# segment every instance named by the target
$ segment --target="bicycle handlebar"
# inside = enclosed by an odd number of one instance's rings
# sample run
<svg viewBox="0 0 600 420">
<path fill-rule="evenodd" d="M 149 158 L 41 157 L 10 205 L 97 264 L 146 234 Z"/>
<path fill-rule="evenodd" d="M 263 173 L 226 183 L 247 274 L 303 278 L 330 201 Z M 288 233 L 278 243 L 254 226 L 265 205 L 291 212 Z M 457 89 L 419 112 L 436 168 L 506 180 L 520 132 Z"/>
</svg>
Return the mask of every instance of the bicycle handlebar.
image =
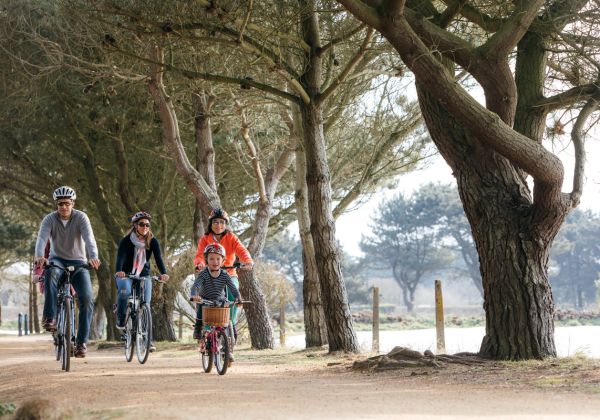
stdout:
<svg viewBox="0 0 600 420">
<path fill-rule="evenodd" d="M 194 296 L 190 296 L 189 301 L 195 303 L 202 304 L 206 304 L 210 306 L 216 306 L 223 305 L 223 307 L 227 307 L 236 302 L 232 301 L 226 300 L 222 302 L 217 302 L 201 298 L 201 296 L 199 300 L 194 300 Z M 254 302 L 247 300 L 242 300 L 238 302 L 243 305 L 244 304 L 251 304 Z"/>
<path fill-rule="evenodd" d="M 53 262 L 49 262 L 43 266 L 44 269 L 49 268 L 57 268 L 65 272 L 71 272 L 71 273 L 79 269 L 85 269 L 89 270 L 93 267 L 88 263 L 81 264 L 77 265 L 71 264 L 73 265 L 68 265 L 64 267 L 58 265 Z"/>
<path fill-rule="evenodd" d="M 131 274 L 127 275 L 126 274 L 125 278 L 131 278 L 129 279 L 140 281 L 145 279 L 145 277 L 138 276 Z M 150 276 L 151 280 L 155 281 L 159 283 L 165 283 L 165 281 L 160 280 L 160 276 Z"/>
</svg>

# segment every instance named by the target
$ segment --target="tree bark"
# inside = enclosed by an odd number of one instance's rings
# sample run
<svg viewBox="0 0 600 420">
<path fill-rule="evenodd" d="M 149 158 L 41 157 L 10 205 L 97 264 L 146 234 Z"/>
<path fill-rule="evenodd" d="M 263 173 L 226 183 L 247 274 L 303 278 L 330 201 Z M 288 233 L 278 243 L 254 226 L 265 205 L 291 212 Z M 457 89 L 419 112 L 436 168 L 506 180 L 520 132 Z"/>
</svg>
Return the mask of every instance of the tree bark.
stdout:
<svg viewBox="0 0 600 420">
<path fill-rule="evenodd" d="M 551 243 L 568 209 L 555 209 L 547 220 L 553 223 L 541 224 L 535 223 L 529 190 L 521 172 L 507 160 L 493 151 L 483 147 L 470 135 L 418 84 L 418 92 L 423 114 L 431 135 L 438 148 L 453 170 L 467 217 L 471 226 L 480 261 L 480 268 L 484 292 L 484 307 L 486 314 L 486 335 L 483 340 L 480 351 L 482 355 L 498 359 L 525 359 L 555 356 L 553 314 L 553 305 L 547 274 L 548 252 Z"/>
<path fill-rule="evenodd" d="M 296 153 L 296 185 L 295 202 L 300 238 L 303 250 L 302 254 L 303 260 L 303 294 L 305 337 L 306 348 L 315 347 L 320 347 L 327 344 L 327 329 L 322 302 L 321 292 L 314 247 L 310 231 L 310 223 L 306 179 L 306 161 L 303 149 L 299 143 Z"/>
<path fill-rule="evenodd" d="M 113 341 L 120 340 L 120 333 L 116 328 L 116 317 L 113 309 L 113 305 L 116 301 L 116 288 L 113 276 L 113 269 L 115 265 L 116 257 L 116 245 L 111 243 L 105 255 L 107 258 L 103 258 L 104 262 L 97 271 L 98 285 L 98 293 L 96 301 L 102 308 L 106 317 L 106 341 Z M 96 318 L 98 323 L 102 322 Z"/>
<path fill-rule="evenodd" d="M 543 35 L 549 37 L 568 21 L 568 15 L 579 10 L 585 1 L 557 2 L 545 9 L 541 0 L 515 3 L 515 8 L 482 45 L 476 47 L 438 28 L 409 9 L 404 1 L 383 4 L 377 10 L 361 0 L 339 0 L 354 14 L 370 25 L 379 29 L 399 53 L 403 61 L 414 73 L 422 112 L 430 133 L 441 154 L 452 168 L 480 258 L 486 316 L 486 333 L 480 351 L 483 355 L 499 359 L 525 359 L 555 356 L 553 316 L 554 309 L 547 274 L 549 248 L 568 211 L 578 203 L 580 182 L 575 182 L 572 194 L 561 194 L 564 172 L 561 161 L 541 145 L 545 113 L 556 103 L 572 102 L 572 92 L 556 95 L 553 100 L 543 97 L 543 81 L 547 50 L 541 37 L 528 31 L 534 20 L 551 30 Z M 485 93 L 487 109 L 477 103 L 454 79 L 454 74 L 440 58 L 440 53 L 466 69 L 481 85 Z M 514 80 L 510 69 L 508 56 L 518 46 Z M 534 180 L 533 198 L 524 176 L 529 174 Z M 585 100 L 594 92 L 586 92 Z M 582 179 L 579 172 L 575 179 Z"/>
<path fill-rule="evenodd" d="M 97 296 L 94 302 L 94 311 L 92 321 L 90 328 L 89 337 L 90 340 L 99 340 L 103 338 L 104 333 L 104 329 L 106 325 L 106 319 L 104 307 L 102 305 L 100 300 Z"/>
<path fill-rule="evenodd" d="M 320 107 L 310 104 L 301 106 L 303 119 L 303 127 L 305 143 L 305 153 L 307 165 L 306 176 L 309 211 L 311 222 L 311 236 L 313 241 L 323 303 L 323 307 L 327 326 L 329 351 L 335 351 L 358 352 L 358 344 L 348 303 L 347 294 L 341 269 L 340 255 L 335 236 L 335 225 L 331 209 L 331 194 L 330 179 L 326 155 L 325 142 L 322 130 L 322 112 Z"/>
<path fill-rule="evenodd" d="M 178 291 L 173 283 L 168 282 L 164 284 L 154 283 L 152 293 L 152 302 L 151 306 L 152 322 L 152 336 L 154 341 L 177 341 L 177 336 L 174 327 L 173 313 L 174 311 L 174 304 Z"/>
<path fill-rule="evenodd" d="M 319 100 L 321 84 L 322 58 L 318 52 L 321 46 L 318 17 L 314 0 L 300 1 L 304 7 L 301 20 L 303 39 L 311 49 L 305 73 L 301 78 L 306 91 L 311 101 L 299 104 L 302 118 L 302 129 L 306 162 L 306 179 L 308 195 L 308 204 L 311 223 L 311 234 L 313 241 L 324 309 L 327 325 L 329 351 L 358 352 L 358 344 L 348 303 L 347 294 L 341 269 L 340 255 L 335 236 L 335 226 L 331 206 L 331 182 L 323 130 L 323 104 Z"/>
<path fill-rule="evenodd" d="M 194 92 L 192 95 L 192 102 L 195 111 L 194 120 L 196 147 L 196 163 L 195 167 L 213 191 L 217 191 L 216 181 L 214 167 L 215 154 L 212 137 L 212 132 L 210 120 L 212 107 L 214 103 L 215 98 L 203 92 L 199 93 Z M 203 212 L 203 208 L 202 201 L 196 196 L 193 226 L 193 244 L 196 246 L 205 229 L 205 220 L 207 220 L 209 214 Z"/>
</svg>

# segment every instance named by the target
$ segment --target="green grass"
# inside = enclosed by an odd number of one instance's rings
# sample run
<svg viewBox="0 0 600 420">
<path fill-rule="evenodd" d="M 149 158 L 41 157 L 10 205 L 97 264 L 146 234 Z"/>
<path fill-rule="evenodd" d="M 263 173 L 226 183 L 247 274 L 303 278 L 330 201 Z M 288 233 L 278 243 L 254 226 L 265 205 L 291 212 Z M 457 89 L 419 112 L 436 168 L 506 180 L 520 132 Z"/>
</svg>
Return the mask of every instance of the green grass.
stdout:
<svg viewBox="0 0 600 420">
<path fill-rule="evenodd" d="M 14 413 L 16 410 L 16 408 L 15 404 L 11 403 L 0 403 L 0 417 L 3 416 Z"/>
</svg>

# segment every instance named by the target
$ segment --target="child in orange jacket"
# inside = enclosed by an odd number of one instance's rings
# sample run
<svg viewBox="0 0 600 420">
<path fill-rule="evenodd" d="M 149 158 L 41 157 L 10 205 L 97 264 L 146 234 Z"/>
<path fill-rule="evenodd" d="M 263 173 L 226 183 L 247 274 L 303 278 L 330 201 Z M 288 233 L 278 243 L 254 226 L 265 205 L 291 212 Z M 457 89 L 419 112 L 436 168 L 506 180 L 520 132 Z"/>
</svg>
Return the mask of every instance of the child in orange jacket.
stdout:
<svg viewBox="0 0 600 420">
<path fill-rule="evenodd" d="M 226 256 L 223 266 L 232 266 L 237 256 L 241 264 L 241 268 L 250 270 L 253 266 L 254 262 L 249 252 L 234 233 L 228 228 L 229 218 L 227 212 L 220 208 L 216 208 L 211 211 L 208 220 L 208 225 L 205 234 L 201 237 L 199 241 L 196 255 L 194 259 L 194 266 L 197 273 L 206 267 L 204 252 L 208 244 L 217 243 L 224 247 Z M 237 340 L 237 333 L 236 326 L 238 309 L 236 305 L 232 305 L 230 315 L 231 323 L 233 330 L 233 337 Z M 236 269 L 232 268 L 226 270 L 231 277 L 234 284 L 239 289 L 239 282 Z M 194 339 L 200 339 L 200 332 L 199 328 L 194 328 Z M 228 300 L 233 301 L 234 296 L 228 289 L 227 296 Z"/>
</svg>

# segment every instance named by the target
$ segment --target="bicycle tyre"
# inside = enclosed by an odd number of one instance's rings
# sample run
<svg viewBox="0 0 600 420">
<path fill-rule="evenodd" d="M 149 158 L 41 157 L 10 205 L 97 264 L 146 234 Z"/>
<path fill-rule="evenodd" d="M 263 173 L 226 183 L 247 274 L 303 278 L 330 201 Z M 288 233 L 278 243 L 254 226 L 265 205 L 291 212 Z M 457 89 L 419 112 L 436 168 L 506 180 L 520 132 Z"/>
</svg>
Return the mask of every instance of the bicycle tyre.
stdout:
<svg viewBox="0 0 600 420">
<path fill-rule="evenodd" d="M 70 369 L 71 350 L 72 345 L 71 338 L 71 320 L 72 316 L 71 311 L 71 306 L 68 301 L 63 303 L 63 324 L 64 326 L 62 339 L 64 344 L 62 344 L 63 350 L 62 369 L 68 372 Z"/>
<path fill-rule="evenodd" d="M 139 308 L 137 319 L 138 323 L 136 338 L 136 351 L 138 360 L 140 364 L 144 364 L 148 359 L 151 335 L 152 331 L 152 320 L 149 306 L 145 304 Z"/>
<path fill-rule="evenodd" d="M 62 344 L 63 344 L 61 336 L 63 321 L 62 319 L 63 315 L 62 307 L 62 303 L 60 303 L 57 308 L 57 315 L 58 313 L 57 319 L 56 326 L 57 324 L 56 331 L 52 332 L 55 347 L 56 361 L 61 361 L 62 355 Z"/>
<path fill-rule="evenodd" d="M 217 350 L 214 356 L 215 366 L 219 375 L 224 375 L 227 371 L 229 364 L 229 344 L 227 335 L 223 331 L 219 331 L 216 336 L 217 344 Z"/>
<path fill-rule="evenodd" d="M 212 369 L 213 365 L 213 355 L 211 350 L 212 346 L 212 342 L 208 339 L 204 339 L 204 345 L 205 351 L 200 353 L 203 369 L 205 373 L 210 373 Z"/>
<path fill-rule="evenodd" d="M 125 357 L 127 362 L 131 362 L 134 353 L 135 341 L 135 327 L 136 323 L 133 322 L 131 308 L 129 305 L 127 308 L 125 328 Z"/>
</svg>

